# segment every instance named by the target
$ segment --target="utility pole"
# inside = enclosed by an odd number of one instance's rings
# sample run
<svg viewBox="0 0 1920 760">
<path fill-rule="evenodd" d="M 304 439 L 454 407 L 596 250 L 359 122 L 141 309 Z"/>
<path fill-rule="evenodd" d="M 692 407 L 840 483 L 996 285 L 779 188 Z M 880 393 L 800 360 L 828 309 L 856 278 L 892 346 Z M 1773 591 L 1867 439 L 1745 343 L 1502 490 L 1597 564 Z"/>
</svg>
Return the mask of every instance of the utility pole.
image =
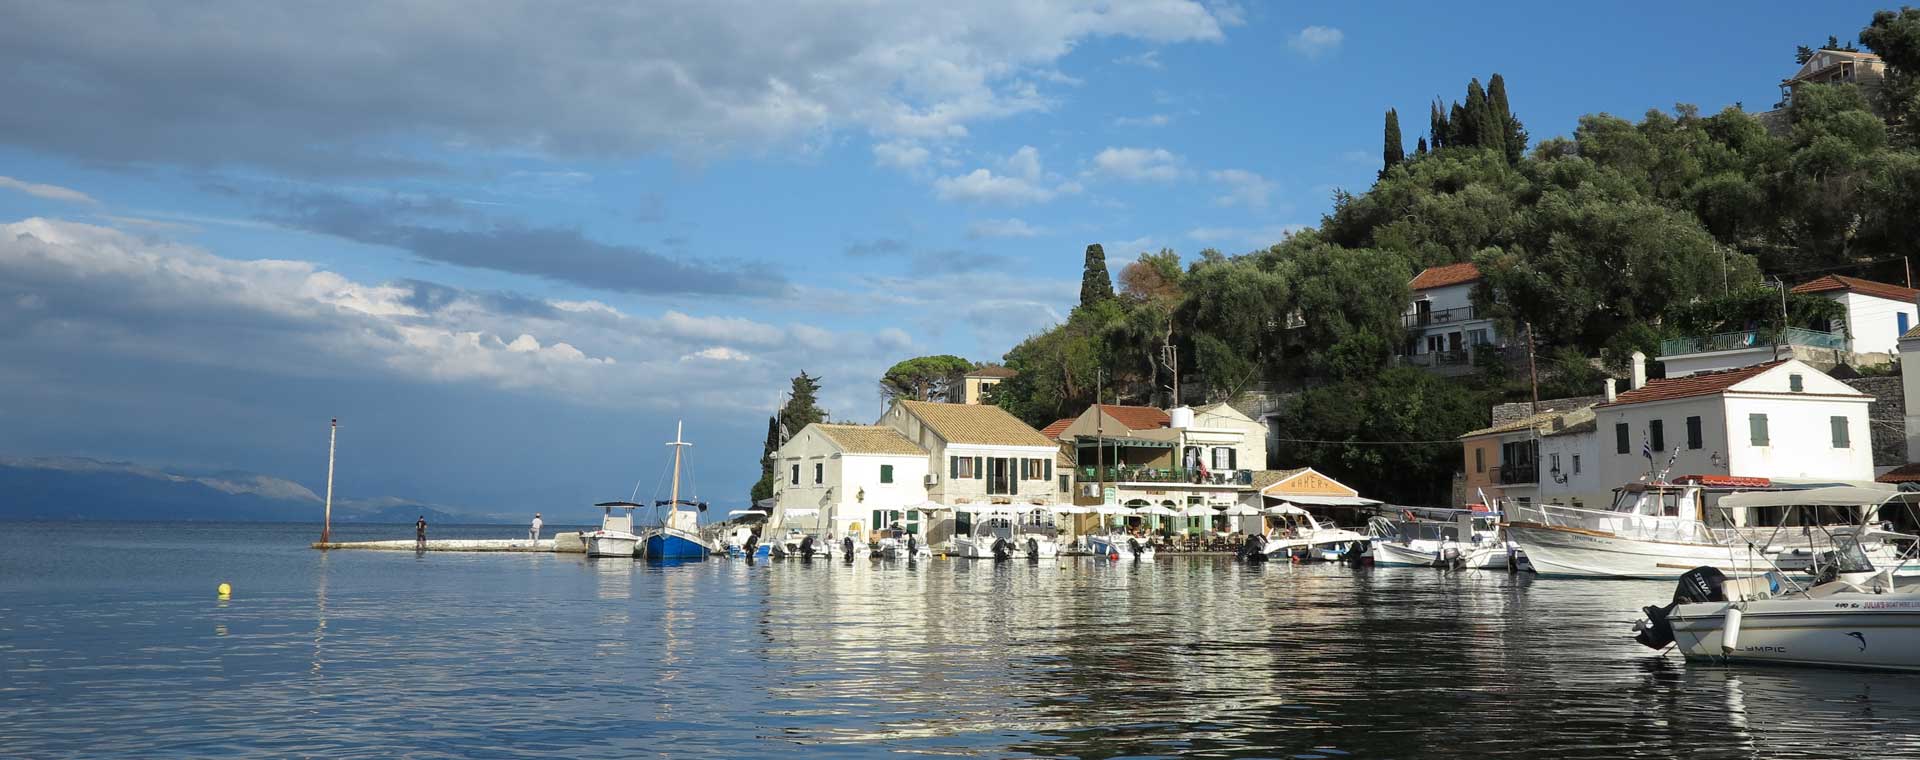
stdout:
<svg viewBox="0 0 1920 760">
<path fill-rule="evenodd" d="M 323 530 L 320 542 L 324 545 L 330 543 L 330 521 L 335 465 L 335 456 L 337 436 L 337 418 L 332 418 L 330 422 L 329 449 L 329 459 L 325 494 L 323 524 Z"/>
<path fill-rule="evenodd" d="M 1788 327 L 1787 296 L 1787 287 L 1781 277 L 1775 276 L 1775 285 L 1780 294 L 1780 324 L 1773 341 L 1773 358 L 1777 361 L 1780 357 L 1780 348 L 1786 339 L 1786 331 Z"/>
<path fill-rule="evenodd" d="M 1536 415 L 1540 414 L 1539 401 L 1539 392 L 1537 370 L 1535 358 L 1535 344 L 1534 333 L 1529 322 L 1523 322 L 1526 332 L 1527 352 L 1532 390 L 1532 397 L 1531 414 Z"/>
<path fill-rule="evenodd" d="M 1096 440 L 1097 482 L 1100 493 L 1101 505 L 1105 505 L 1104 434 L 1103 385 L 1104 369 L 1096 369 Z"/>
</svg>

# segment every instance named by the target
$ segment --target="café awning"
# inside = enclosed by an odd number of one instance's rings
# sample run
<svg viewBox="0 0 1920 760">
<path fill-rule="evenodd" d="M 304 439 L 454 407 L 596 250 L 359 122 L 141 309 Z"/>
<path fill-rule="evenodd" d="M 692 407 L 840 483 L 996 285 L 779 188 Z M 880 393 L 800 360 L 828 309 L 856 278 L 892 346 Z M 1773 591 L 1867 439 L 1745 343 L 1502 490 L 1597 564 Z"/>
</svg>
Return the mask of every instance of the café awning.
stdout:
<svg viewBox="0 0 1920 760">
<path fill-rule="evenodd" d="M 1165 441 L 1124 437 L 1104 437 L 1078 436 L 1075 441 L 1076 445 L 1083 446 L 1091 446 L 1096 443 L 1107 446 L 1147 448 L 1174 448 L 1176 444 L 1172 441 Z"/>
</svg>

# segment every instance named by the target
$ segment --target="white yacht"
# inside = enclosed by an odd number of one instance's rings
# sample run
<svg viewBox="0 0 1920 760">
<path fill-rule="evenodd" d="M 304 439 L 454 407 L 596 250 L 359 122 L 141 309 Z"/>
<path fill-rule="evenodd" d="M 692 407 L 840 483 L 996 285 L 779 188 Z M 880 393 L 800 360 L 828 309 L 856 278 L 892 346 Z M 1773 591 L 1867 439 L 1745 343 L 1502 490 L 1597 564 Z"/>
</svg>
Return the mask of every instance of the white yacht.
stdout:
<svg viewBox="0 0 1920 760">
<path fill-rule="evenodd" d="M 1323 524 L 1309 512 L 1292 504 L 1282 503 L 1265 509 L 1275 526 L 1266 531 L 1264 551 L 1268 555 L 1284 554 L 1290 556 L 1299 556 L 1310 559 L 1321 558 L 1320 552 L 1343 550 L 1353 546 L 1366 544 L 1370 539 L 1367 535 L 1329 523 Z"/>
<path fill-rule="evenodd" d="M 1374 563 L 1379 566 L 1453 567 L 1476 569 L 1504 569 L 1509 561 L 1505 542 L 1500 539 L 1497 513 L 1462 510 L 1423 510 L 1426 515 L 1404 512 L 1401 520 L 1379 515 L 1369 519 L 1368 532 L 1372 545 Z"/>
<path fill-rule="evenodd" d="M 1615 500 L 1608 510 L 1594 510 L 1555 505 L 1506 504 L 1507 535 L 1522 549 L 1538 573 L 1550 576 L 1608 578 L 1672 579 L 1692 568 L 1711 564 L 1730 575 L 1751 574 L 1766 566 L 1767 545 L 1755 545 L 1732 521 L 1723 521 L 1723 527 L 1712 527 L 1705 521 L 1710 500 L 1730 498 L 1733 494 L 1790 488 L 1762 478 L 1714 476 L 1687 476 L 1670 483 L 1663 480 L 1631 483 L 1615 490 Z"/>
<path fill-rule="evenodd" d="M 593 505 L 604 509 L 602 525 L 598 530 L 587 532 L 582 535 L 588 557 L 634 557 L 641 537 L 632 530 L 632 510 L 643 506 L 637 503 L 622 501 L 611 501 Z M 615 509 L 623 510 L 622 514 L 615 515 Z"/>
<path fill-rule="evenodd" d="M 1777 569 L 1742 579 L 1730 578 L 1715 566 L 1702 566 L 1683 574 L 1671 605 L 1644 607 L 1645 618 L 1635 625 L 1636 640 L 1653 649 L 1676 645 L 1687 658 L 1719 662 L 1760 662 L 1920 672 L 1920 587 L 1894 583 L 1896 567 L 1876 568 L 1851 532 L 1829 533 L 1815 581 L 1804 585 Z M 1799 500 L 1797 507 L 1847 506 L 1884 506 L 1893 502 L 1909 507 L 1913 495 L 1846 487 L 1784 493 L 1760 493 L 1726 497 L 1732 508 L 1778 506 Z"/>
</svg>

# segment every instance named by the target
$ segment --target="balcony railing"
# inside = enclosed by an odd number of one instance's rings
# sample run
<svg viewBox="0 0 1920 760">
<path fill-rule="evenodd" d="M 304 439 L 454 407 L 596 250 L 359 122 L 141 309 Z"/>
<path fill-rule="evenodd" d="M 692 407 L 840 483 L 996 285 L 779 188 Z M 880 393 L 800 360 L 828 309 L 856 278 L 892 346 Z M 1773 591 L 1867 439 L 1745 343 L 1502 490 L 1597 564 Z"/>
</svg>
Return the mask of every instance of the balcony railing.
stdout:
<svg viewBox="0 0 1920 760">
<path fill-rule="evenodd" d="M 1847 346 L 1846 335 L 1794 327 L 1790 327 L 1781 332 L 1770 329 L 1723 333 L 1707 336 L 1662 340 L 1661 355 L 1667 356 L 1768 347 L 1774 345 L 1778 334 L 1778 344 L 1838 350 L 1845 350 Z"/>
<path fill-rule="evenodd" d="M 1250 486 L 1252 482 L 1252 471 L 1247 469 L 1210 471 L 1202 478 L 1200 471 L 1180 468 L 1156 468 L 1140 466 L 1119 466 L 1106 468 L 1084 467 L 1076 469 L 1076 478 L 1080 482 L 1198 484 Z"/>
<path fill-rule="evenodd" d="M 1503 485 L 1533 484 L 1538 482 L 1537 463 L 1533 462 L 1520 462 L 1516 463 L 1501 464 L 1497 472 L 1499 483 Z"/>
<path fill-rule="evenodd" d="M 1433 325 L 1446 325 L 1474 319 L 1476 315 L 1473 306 L 1466 306 L 1404 315 L 1403 320 L 1406 327 L 1425 327 Z"/>
</svg>

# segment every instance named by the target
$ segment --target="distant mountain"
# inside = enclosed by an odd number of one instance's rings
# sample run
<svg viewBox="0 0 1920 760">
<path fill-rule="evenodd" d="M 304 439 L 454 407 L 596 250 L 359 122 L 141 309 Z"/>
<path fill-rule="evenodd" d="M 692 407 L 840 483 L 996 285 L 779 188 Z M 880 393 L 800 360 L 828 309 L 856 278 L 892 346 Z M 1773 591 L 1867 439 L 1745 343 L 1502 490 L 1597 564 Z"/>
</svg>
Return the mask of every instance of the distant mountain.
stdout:
<svg viewBox="0 0 1920 760">
<path fill-rule="evenodd" d="M 136 464 L 67 457 L 0 459 L 0 519 L 271 521 L 303 522 L 318 521 L 322 512 L 322 499 L 310 489 L 292 481 L 260 474 L 225 472 L 213 475 L 185 475 Z M 493 516 L 459 512 L 389 497 L 353 501 L 336 499 L 333 511 L 336 522 L 410 522 L 424 514 L 431 523 L 498 522 Z"/>
</svg>

